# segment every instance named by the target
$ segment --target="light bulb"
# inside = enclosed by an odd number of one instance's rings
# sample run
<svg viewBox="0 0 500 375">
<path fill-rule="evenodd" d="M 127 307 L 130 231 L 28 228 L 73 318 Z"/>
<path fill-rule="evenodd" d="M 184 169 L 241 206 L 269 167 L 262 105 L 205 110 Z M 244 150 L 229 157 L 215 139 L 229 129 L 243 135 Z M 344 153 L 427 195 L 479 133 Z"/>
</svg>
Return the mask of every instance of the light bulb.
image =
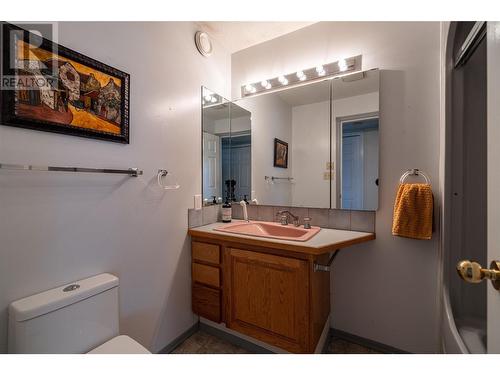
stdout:
<svg viewBox="0 0 500 375">
<path fill-rule="evenodd" d="M 288 79 L 284 76 L 280 76 L 279 78 L 278 76 L 278 81 L 283 85 L 287 85 L 288 83 Z"/>
<path fill-rule="evenodd" d="M 217 99 L 213 96 L 211 100 L 212 103 L 216 103 L 217 101 Z"/>
<path fill-rule="evenodd" d="M 316 71 L 318 75 L 319 76 L 323 76 L 325 75 L 325 71 L 323 65 L 320 65 L 316 67 Z"/>
<path fill-rule="evenodd" d="M 346 60 L 344 59 L 342 59 L 338 61 L 338 66 L 340 71 L 346 71 L 348 67 L 347 64 Z"/>
<path fill-rule="evenodd" d="M 208 94 L 204 96 L 204 98 L 206 102 L 211 102 L 212 100 L 212 96 Z"/>
<path fill-rule="evenodd" d="M 301 80 L 303 80 L 301 79 L 306 76 L 304 74 L 303 71 L 298 71 L 296 74 L 297 78 Z"/>
<path fill-rule="evenodd" d="M 246 84 L 245 89 L 248 93 L 252 93 L 255 92 L 255 88 L 251 85 L 247 85 Z"/>
<path fill-rule="evenodd" d="M 267 87 L 269 84 L 269 82 L 267 80 L 263 80 L 261 83 L 261 85 L 262 87 L 267 88 Z"/>
</svg>

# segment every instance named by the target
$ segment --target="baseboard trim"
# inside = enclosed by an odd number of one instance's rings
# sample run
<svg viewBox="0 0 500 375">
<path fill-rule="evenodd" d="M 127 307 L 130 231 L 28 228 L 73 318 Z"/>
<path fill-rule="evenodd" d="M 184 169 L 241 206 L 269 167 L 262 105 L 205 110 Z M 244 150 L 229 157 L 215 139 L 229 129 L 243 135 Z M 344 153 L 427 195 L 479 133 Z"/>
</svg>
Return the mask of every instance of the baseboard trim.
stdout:
<svg viewBox="0 0 500 375">
<path fill-rule="evenodd" d="M 237 336 L 230 333 L 214 327 L 200 321 L 199 325 L 199 329 L 209 334 L 229 342 L 234 345 L 238 346 L 252 353 L 257 354 L 276 354 L 270 350 Z"/>
<path fill-rule="evenodd" d="M 187 330 L 177 337 L 163 348 L 156 354 L 168 354 L 172 352 L 183 342 L 188 338 L 198 331 L 200 328 L 200 324 L 201 323 L 197 322 Z"/>
<path fill-rule="evenodd" d="M 331 328 L 330 331 L 330 338 L 338 338 L 357 344 L 361 345 L 380 352 L 386 354 L 411 354 L 411 353 L 388 345 L 372 340 L 359 336 L 337 329 Z"/>
</svg>

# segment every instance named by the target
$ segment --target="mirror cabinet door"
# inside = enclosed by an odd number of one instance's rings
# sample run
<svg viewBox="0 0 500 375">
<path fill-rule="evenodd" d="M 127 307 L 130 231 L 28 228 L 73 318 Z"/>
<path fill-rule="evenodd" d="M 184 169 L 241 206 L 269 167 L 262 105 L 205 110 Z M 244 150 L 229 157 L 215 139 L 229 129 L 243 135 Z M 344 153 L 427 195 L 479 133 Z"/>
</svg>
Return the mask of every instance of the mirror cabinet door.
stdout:
<svg viewBox="0 0 500 375">
<path fill-rule="evenodd" d="M 230 102 L 221 96 L 202 86 L 202 188 L 204 205 L 215 203 L 220 203 L 226 194 L 225 181 L 230 179 L 231 174 L 230 169 L 231 165 L 229 152 L 224 153 L 224 150 L 230 148 L 231 140 L 230 115 Z"/>
<path fill-rule="evenodd" d="M 256 200 L 260 205 L 330 208 L 330 107 L 331 81 L 323 81 L 257 96 L 244 98 L 233 102 L 248 114 L 245 118 L 251 129 L 251 198 Z M 234 154 L 233 177 L 237 180 L 238 157 Z M 232 122 L 235 116 L 231 115 Z M 232 129 L 236 126 L 235 120 Z M 232 136 L 232 141 L 237 140 Z"/>
<path fill-rule="evenodd" d="M 379 70 L 371 70 L 353 74 L 332 80 L 332 153 L 334 176 L 332 182 L 332 208 L 359 210 L 376 210 L 378 206 L 379 162 Z"/>
</svg>

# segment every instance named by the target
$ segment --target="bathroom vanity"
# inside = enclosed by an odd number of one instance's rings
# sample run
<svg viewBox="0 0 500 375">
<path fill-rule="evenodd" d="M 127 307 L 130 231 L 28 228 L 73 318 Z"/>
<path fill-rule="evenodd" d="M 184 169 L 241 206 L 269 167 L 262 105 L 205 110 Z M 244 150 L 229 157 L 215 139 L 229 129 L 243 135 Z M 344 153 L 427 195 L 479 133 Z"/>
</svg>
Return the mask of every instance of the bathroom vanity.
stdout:
<svg viewBox="0 0 500 375">
<path fill-rule="evenodd" d="M 376 238 L 373 233 L 309 227 L 311 225 L 349 229 L 365 220 L 351 220 L 351 213 L 345 210 L 375 211 L 378 206 L 379 100 L 379 70 L 373 69 L 331 79 L 315 80 L 305 85 L 277 86 L 254 96 L 252 92 L 242 91 L 242 97 L 231 101 L 203 86 L 201 99 L 202 119 L 201 134 L 203 214 L 189 232 L 192 237 L 192 301 L 193 311 L 217 327 L 272 346 L 276 350 L 298 353 L 312 353 L 320 349 L 329 329 L 330 303 L 330 264 L 337 250 Z M 250 218 L 252 223 L 234 222 L 229 227 L 217 222 L 217 205 L 224 201 L 232 204 L 232 218 Z M 302 228 L 271 223 L 285 210 Z M 374 231 L 374 224 L 355 229 Z M 329 213 L 333 209 L 339 210 L 336 215 Z"/>
<path fill-rule="evenodd" d="M 192 307 L 194 313 L 213 322 L 222 323 L 228 328 L 289 352 L 298 353 L 314 353 L 322 336 L 329 327 L 330 303 L 330 275 L 329 268 L 325 266 L 329 261 L 331 252 L 359 243 L 375 239 L 375 233 L 357 232 L 322 228 L 315 236 L 306 241 L 298 241 L 248 236 L 219 231 L 222 222 L 189 229 L 192 240 Z"/>
</svg>

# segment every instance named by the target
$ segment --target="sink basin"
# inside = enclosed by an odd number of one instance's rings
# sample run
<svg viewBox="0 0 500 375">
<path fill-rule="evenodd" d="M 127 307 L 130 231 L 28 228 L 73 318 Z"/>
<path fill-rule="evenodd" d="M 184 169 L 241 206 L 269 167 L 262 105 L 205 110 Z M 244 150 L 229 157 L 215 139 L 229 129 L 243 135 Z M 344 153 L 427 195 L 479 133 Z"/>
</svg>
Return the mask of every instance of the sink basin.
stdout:
<svg viewBox="0 0 500 375">
<path fill-rule="evenodd" d="M 239 222 L 226 224 L 216 228 L 213 230 L 223 232 L 269 238 L 294 241 L 299 241 L 303 242 L 309 240 L 319 232 L 321 228 L 317 227 L 313 227 L 310 229 L 305 229 L 302 227 L 297 227 L 290 225 L 285 226 L 278 223 L 253 221 L 249 222 Z"/>
</svg>

